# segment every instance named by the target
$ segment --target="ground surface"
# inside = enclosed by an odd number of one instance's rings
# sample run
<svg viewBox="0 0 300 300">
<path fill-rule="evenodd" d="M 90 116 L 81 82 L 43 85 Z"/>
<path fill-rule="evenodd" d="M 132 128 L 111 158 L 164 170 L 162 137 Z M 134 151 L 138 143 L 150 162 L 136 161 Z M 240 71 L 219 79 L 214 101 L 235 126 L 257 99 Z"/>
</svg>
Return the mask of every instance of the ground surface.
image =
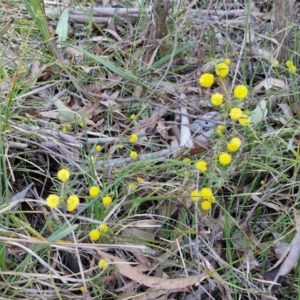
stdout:
<svg viewBox="0 0 300 300">
<path fill-rule="evenodd" d="M 1 2 L 1 49 L 0 192 L 2 197 L 0 221 L 0 299 L 300 299 L 299 268 L 300 217 L 299 176 L 300 135 L 299 128 L 299 37 L 298 2 L 289 1 L 208 1 L 93 1 L 66 3 L 30 0 Z M 240 85 L 248 90 L 248 95 L 235 89 Z M 214 74 L 214 82 L 209 85 L 207 74 Z"/>
</svg>

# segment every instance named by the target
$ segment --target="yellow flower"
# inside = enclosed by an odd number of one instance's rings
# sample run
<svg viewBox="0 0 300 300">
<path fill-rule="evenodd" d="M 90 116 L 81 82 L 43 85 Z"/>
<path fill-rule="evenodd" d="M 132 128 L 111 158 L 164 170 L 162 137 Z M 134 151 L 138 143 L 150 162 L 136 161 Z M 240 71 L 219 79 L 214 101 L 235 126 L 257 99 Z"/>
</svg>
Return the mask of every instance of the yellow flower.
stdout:
<svg viewBox="0 0 300 300">
<path fill-rule="evenodd" d="M 80 202 L 78 196 L 74 194 L 75 195 L 70 195 L 67 200 L 66 203 L 67 201 L 67 210 L 70 212 L 74 211 L 78 206 Z"/>
<path fill-rule="evenodd" d="M 202 188 L 199 193 L 201 200 L 205 201 L 209 201 L 211 203 L 215 203 L 215 198 L 211 189 L 212 188 Z"/>
<path fill-rule="evenodd" d="M 132 191 L 136 189 L 137 188 L 136 184 L 132 183 L 131 182 L 128 186 L 128 189 Z"/>
<path fill-rule="evenodd" d="M 62 130 L 63 133 L 66 133 L 68 131 L 66 127 L 63 127 Z"/>
<path fill-rule="evenodd" d="M 109 196 L 105 196 L 104 198 L 103 196 L 102 202 L 104 206 L 108 207 L 112 202 L 112 198 Z"/>
<path fill-rule="evenodd" d="M 80 290 L 82 293 L 86 292 L 86 290 L 84 286 L 82 286 L 81 288 L 80 286 Z"/>
<path fill-rule="evenodd" d="M 96 149 L 97 152 L 100 152 L 102 148 L 101 145 L 97 145 L 95 149 Z"/>
<path fill-rule="evenodd" d="M 237 107 L 233 107 L 235 108 L 231 108 L 230 112 L 230 116 L 232 120 L 238 120 L 242 117 L 243 113 L 241 109 Z"/>
<path fill-rule="evenodd" d="M 124 145 L 119 145 L 119 149 L 123 149 L 124 147 Z"/>
<path fill-rule="evenodd" d="M 68 169 L 62 169 L 58 171 L 57 176 L 60 181 L 64 182 L 68 181 L 70 177 L 70 173 Z"/>
<path fill-rule="evenodd" d="M 230 59 L 225 59 L 224 61 L 224 65 L 225 63 L 228 67 L 231 63 Z"/>
<path fill-rule="evenodd" d="M 228 151 L 233 152 L 234 152 L 238 151 L 241 145 L 241 140 L 238 138 L 233 138 L 227 143 L 227 147 Z"/>
<path fill-rule="evenodd" d="M 137 182 L 139 183 L 143 183 L 144 181 L 144 179 L 140 177 L 137 177 Z"/>
<path fill-rule="evenodd" d="M 248 88 L 244 85 L 238 85 L 234 90 L 234 96 L 239 99 L 242 100 L 246 98 L 248 94 Z"/>
<path fill-rule="evenodd" d="M 275 68 L 279 66 L 279 64 L 278 60 L 275 60 L 272 62 L 272 66 Z"/>
<path fill-rule="evenodd" d="M 136 184 L 132 183 L 129 183 L 128 186 L 128 188 L 130 191 L 134 191 L 136 188 Z"/>
<path fill-rule="evenodd" d="M 106 260 L 104 259 L 100 259 L 98 263 L 98 267 L 102 270 L 106 270 L 108 268 L 108 264 Z"/>
<path fill-rule="evenodd" d="M 223 153 L 220 153 L 219 158 L 220 165 L 221 164 L 225 166 L 229 165 L 231 163 L 232 159 L 231 155 L 225 152 L 221 152 Z"/>
<path fill-rule="evenodd" d="M 100 233 L 104 233 L 105 234 L 108 230 L 108 226 L 107 225 L 103 223 L 103 224 L 100 225 L 99 228 Z"/>
<path fill-rule="evenodd" d="M 130 117 L 131 120 L 135 120 L 136 119 L 136 115 L 134 114 L 133 113 Z"/>
<path fill-rule="evenodd" d="M 90 187 L 89 191 L 89 195 L 92 197 L 95 197 L 99 195 L 101 191 L 99 187 L 97 186 L 94 186 Z"/>
<path fill-rule="evenodd" d="M 131 151 L 130 154 L 130 158 L 132 159 L 136 159 L 138 157 L 138 153 L 135 151 Z"/>
<path fill-rule="evenodd" d="M 219 77 L 223 78 L 227 76 L 229 72 L 229 66 L 227 64 L 223 63 L 218 63 L 216 69 L 216 73 Z"/>
<path fill-rule="evenodd" d="M 207 170 L 207 163 L 203 160 L 199 160 L 201 161 L 196 162 L 195 167 L 199 170 L 205 173 Z"/>
<path fill-rule="evenodd" d="M 130 142 L 133 143 L 134 143 L 138 141 L 138 135 L 136 134 L 132 134 L 130 137 Z"/>
<path fill-rule="evenodd" d="M 244 126 L 248 126 L 250 123 L 250 117 L 246 114 L 243 113 L 241 117 L 240 117 L 238 121 L 240 125 Z"/>
<path fill-rule="evenodd" d="M 91 230 L 89 234 L 89 236 L 92 241 L 96 241 L 99 240 L 99 239 L 101 235 L 100 231 L 96 229 L 92 230 Z"/>
<path fill-rule="evenodd" d="M 206 211 L 210 210 L 211 206 L 211 202 L 210 202 L 206 200 L 207 201 L 203 201 L 201 204 L 201 208 L 205 211 Z"/>
<path fill-rule="evenodd" d="M 293 66 L 293 62 L 289 60 L 286 62 L 286 65 L 288 68 L 292 66 Z"/>
<path fill-rule="evenodd" d="M 205 73 L 201 75 L 199 79 L 199 84 L 203 87 L 211 87 L 213 85 L 214 81 L 214 75 L 209 73 Z"/>
<path fill-rule="evenodd" d="M 50 194 L 46 199 L 46 201 L 47 205 L 51 208 L 55 208 L 59 206 L 60 202 L 60 197 L 54 194 Z"/>
<path fill-rule="evenodd" d="M 296 66 L 292 65 L 293 66 L 288 67 L 288 71 L 291 73 L 296 73 L 297 69 Z"/>
<path fill-rule="evenodd" d="M 224 97 L 223 95 L 219 93 L 216 93 L 212 95 L 211 98 L 211 103 L 215 106 L 220 106 L 223 102 Z"/>
<path fill-rule="evenodd" d="M 193 190 L 190 195 L 191 200 L 196 202 L 200 200 L 200 192 L 196 190 Z"/>
<path fill-rule="evenodd" d="M 221 135 L 223 133 L 224 127 L 223 125 L 218 125 L 217 128 L 216 134 Z"/>
<path fill-rule="evenodd" d="M 187 157 L 183 159 L 183 162 L 186 163 L 190 163 L 191 159 Z"/>
<path fill-rule="evenodd" d="M 265 181 L 263 180 L 261 180 L 260 183 L 261 185 L 265 185 Z"/>
</svg>

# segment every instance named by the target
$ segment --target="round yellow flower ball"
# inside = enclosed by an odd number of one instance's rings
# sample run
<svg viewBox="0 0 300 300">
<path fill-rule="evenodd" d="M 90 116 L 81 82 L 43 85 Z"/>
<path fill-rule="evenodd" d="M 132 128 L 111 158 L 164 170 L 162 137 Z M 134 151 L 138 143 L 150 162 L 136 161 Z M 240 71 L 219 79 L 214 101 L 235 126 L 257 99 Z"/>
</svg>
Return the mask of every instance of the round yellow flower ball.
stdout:
<svg viewBox="0 0 300 300">
<path fill-rule="evenodd" d="M 100 259 L 98 263 L 98 267 L 103 270 L 106 270 L 108 268 L 108 264 L 106 260 L 104 259 Z"/>
<path fill-rule="evenodd" d="M 224 78 L 228 75 L 229 71 L 229 66 L 227 64 L 223 63 L 219 63 L 218 65 L 217 63 L 216 72 L 216 73 L 219 77 Z"/>
<path fill-rule="evenodd" d="M 130 142 L 133 143 L 134 143 L 138 141 L 138 135 L 136 134 L 132 134 L 130 137 Z"/>
<path fill-rule="evenodd" d="M 201 204 L 201 208 L 205 211 L 206 211 L 210 210 L 211 206 L 211 202 L 210 202 L 206 200 L 207 201 L 203 201 Z"/>
<path fill-rule="evenodd" d="M 108 226 L 107 225 L 103 223 L 103 225 L 102 223 L 99 227 L 99 231 L 102 233 L 106 233 L 108 230 Z"/>
<path fill-rule="evenodd" d="M 51 208 L 55 208 L 59 206 L 60 202 L 60 197 L 54 194 L 50 194 L 46 199 L 46 204 Z"/>
<path fill-rule="evenodd" d="M 238 120 L 242 117 L 243 113 L 241 109 L 237 107 L 235 107 L 231 109 L 229 114 L 231 119 L 234 120 Z"/>
<path fill-rule="evenodd" d="M 96 241 L 99 240 L 99 239 L 101 235 L 100 231 L 96 229 L 92 230 L 91 230 L 89 234 L 89 236 L 92 241 Z"/>
<path fill-rule="evenodd" d="M 207 163 L 203 160 L 199 160 L 201 161 L 196 162 L 195 166 L 196 168 L 197 169 L 204 173 L 207 172 Z"/>
<path fill-rule="evenodd" d="M 228 151 L 233 152 L 234 152 L 238 151 L 240 147 L 242 142 L 241 141 L 239 138 L 233 138 L 227 143 L 227 147 Z"/>
<path fill-rule="evenodd" d="M 99 195 L 101 191 L 99 187 L 97 186 L 94 186 L 90 187 L 89 191 L 89 195 L 92 197 L 95 197 Z"/>
<path fill-rule="evenodd" d="M 219 93 L 216 93 L 211 96 L 211 101 L 212 105 L 216 106 L 220 106 L 223 102 L 224 97 L 223 95 Z"/>
<path fill-rule="evenodd" d="M 248 126 L 250 123 L 250 117 L 246 114 L 242 114 L 242 115 L 239 119 L 238 121 L 240 125 L 244 126 Z"/>
<path fill-rule="evenodd" d="M 131 151 L 130 154 L 130 158 L 132 159 L 136 159 L 138 157 L 138 153 L 135 151 Z"/>
<path fill-rule="evenodd" d="M 67 201 L 67 210 L 70 212 L 74 211 L 78 206 L 80 203 L 79 198 L 78 196 L 74 194 L 75 195 L 70 195 L 67 200 L 66 203 Z"/>
<path fill-rule="evenodd" d="M 214 196 L 211 188 L 202 188 L 200 191 L 200 196 L 201 200 L 208 201 L 212 203 L 215 203 L 215 198 Z"/>
<path fill-rule="evenodd" d="M 109 196 L 105 196 L 102 200 L 103 205 L 107 207 L 112 203 L 112 198 Z"/>
<path fill-rule="evenodd" d="M 70 173 L 68 169 L 62 169 L 58 171 L 57 176 L 60 181 L 64 182 L 68 181 L 70 177 Z"/>
<path fill-rule="evenodd" d="M 212 86 L 214 82 L 215 78 L 214 80 L 214 75 L 209 73 L 205 73 L 201 75 L 199 79 L 199 83 L 202 87 L 206 87 L 208 88 Z"/>
<path fill-rule="evenodd" d="M 221 154 L 220 152 L 219 159 L 220 164 L 224 165 L 225 166 L 229 165 L 231 163 L 232 159 L 231 155 L 229 153 L 223 152 Z"/>
<path fill-rule="evenodd" d="M 193 190 L 190 195 L 191 200 L 195 202 L 196 202 L 200 200 L 200 192 L 196 190 Z"/>
<path fill-rule="evenodd" d="M 244 85 L 238 85 L 234 90 L 234 96 L 238 99 L 242 100 L 246 98 L 248 94 L 248 88 Z"/>
</svg>

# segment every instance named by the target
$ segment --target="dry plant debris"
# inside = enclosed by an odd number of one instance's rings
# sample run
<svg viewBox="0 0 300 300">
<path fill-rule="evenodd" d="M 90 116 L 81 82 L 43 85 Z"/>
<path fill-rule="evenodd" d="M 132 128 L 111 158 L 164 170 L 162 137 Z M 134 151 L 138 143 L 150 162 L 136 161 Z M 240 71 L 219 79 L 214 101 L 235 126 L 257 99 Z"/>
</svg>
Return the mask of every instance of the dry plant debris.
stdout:
<svg viewBox="0 0 300 300">
<path fill-rule="evenodd" d="M 0 47 L 1 51 L 0 86 L 1 90 L 0 149 L 1 190 L 0 239 L 1 299 L 229 299 L 299 299 L 299 183 L 300 150 L 299 111 L 299 3 L 294 1 L 187 1 L 166 0 L 140 1 L 58 1 L 22 0 L 21 3 L 4 1 L 1 5 Z"/>
</svg>

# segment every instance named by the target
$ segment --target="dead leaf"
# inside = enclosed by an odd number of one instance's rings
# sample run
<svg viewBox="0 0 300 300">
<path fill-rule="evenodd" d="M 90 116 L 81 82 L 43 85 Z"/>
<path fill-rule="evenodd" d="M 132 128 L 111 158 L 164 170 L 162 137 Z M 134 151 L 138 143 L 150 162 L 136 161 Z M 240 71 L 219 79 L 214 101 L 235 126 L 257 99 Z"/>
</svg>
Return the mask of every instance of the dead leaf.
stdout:
<svg viewBox="0 0 300 300">
<path fill-rule="evenodd" d="M 265 79 L 254 87 L 253 90 L 253 95 L 257 94 L 262 88 L 265 88 L 266 91 L 269 91 L 271 88 L 286 89 L 288 88 L 285 83 L 281 80 L 274 78 L 267 78 Z"/>
<path fill-rule="evenodd" d="M 134 126 L 133 132 L 134 132 L 139 135 L 145 135 L 145 133 L 149 133 L 154 129 L 157 124 L 158 120 L 166 113 L 167 109 L 167 107 L 163 109 L 161 108 L 155 108 L 150 117 L 135 123 Z"/>
<path fill-rule="evenodd" d="M 275 62 L 276 60 L 276 58 L 269 52 L 265 50 L 252 48 L 251 51 L 251 55 L 256 56 L 262 58 L 266 60 L 271 64 Z M 253 35 L 256 36 L 256 33 Z"/>
<path fill-rule="evenodd" d="M 292 110 L 290 106 L 284 103 L 281 103 L 277 105 L 281 108 L 281 111 L 282 109 L 284 115 L 289 117 L 292 118 L 293 116 Z"/>
<path fill-rule="evenodd" d="M 299 228 L 300 218 L 298 213 L 294 208 L 294 215 L 296 227 L 297 232 L 289 246 L 287 247 L 285 252 L 275 265 L 273 267 L 263 274 L 264 279 L 274 282 L 269 287 L 270 290 L 274 289 L 279 288 L 278 284 L 281 277 L 287 274 L 296 266 L 297 266 L 300 254 L 300 246 L 299 248 L 300 240 L 300 232 Z"/>
<path fill-rule="evenodd" d="M 175 289 L 181 289 L 191 285 L 193 285 L 204 280 L 208 276 L 208 272 L 205 271 L 198 275 L 185 278 L 169 279 L 163 279 L 158 277 L 150 276 L 143 274 L 138 271 L 127 262 L 115 256 L 106 253 L 98 249 L 97 250 L 98 254 L 105 259 L 108 263 L 113 264 L 117 267 L 119 272 L 124 276 L 138 283 L 146 286 L 152 288 L 168 290 Z"/>
<path fill-rule="evenodd" d="M 171 139 L 171 138 L 168 133 L 169 127 L 166 126 L 164 121 L 165 120 L 161 119 L 157 122 L 157 126 L 156 128 L 159 133 L 162 137 L 163 139 L 167 141 L 167 140 Z"/>
<path fill-rule="evenodd" d="M 81 63 L 83 61 L 84 57 L 83 53 L 82 53 L 76 49 L 72 47 L 66 47 L 64 50 L 67 55 L 68 56 L 74 61 L 76 65 Z"/>
</svg>

